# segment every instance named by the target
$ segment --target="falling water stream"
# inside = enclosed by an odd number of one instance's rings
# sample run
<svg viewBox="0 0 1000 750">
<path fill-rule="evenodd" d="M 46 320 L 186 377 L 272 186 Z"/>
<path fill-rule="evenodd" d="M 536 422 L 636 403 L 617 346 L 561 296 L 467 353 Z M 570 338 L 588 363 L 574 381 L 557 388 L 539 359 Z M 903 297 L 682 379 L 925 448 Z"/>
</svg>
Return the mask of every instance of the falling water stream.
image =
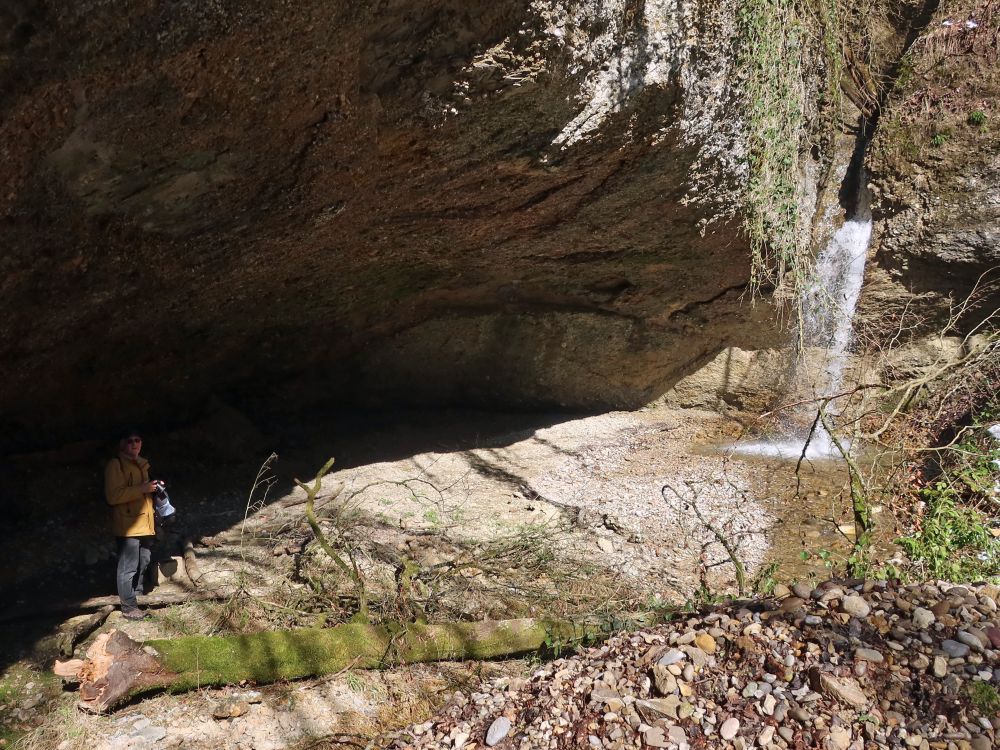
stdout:
<svg viewBox="0 0 1000 750">
<path fill-rule="evenodd" d="M 822 374 L 816 387 L 820 401 L 836 395 L 841 389 L 848 360 L 848 351 L 853 335 L 853 317 L 861 290 L 872 229 L 869 193 L 864 173 L 860 175 L 858 200 L 854 212 L 834 234 L 817 259 L 813 282 L 802 294 L 801 302 L 803 337 L 806 346 L 826 350 Z M 761 440 L 736 445 L 733 450 L 736 454 L 791 458 L 840 458 L 839 453 L 830 434 L 822 424 L 818 424 L 811 437 L 804 435 L 790 436 L 776 440 Z"/>
</svg>

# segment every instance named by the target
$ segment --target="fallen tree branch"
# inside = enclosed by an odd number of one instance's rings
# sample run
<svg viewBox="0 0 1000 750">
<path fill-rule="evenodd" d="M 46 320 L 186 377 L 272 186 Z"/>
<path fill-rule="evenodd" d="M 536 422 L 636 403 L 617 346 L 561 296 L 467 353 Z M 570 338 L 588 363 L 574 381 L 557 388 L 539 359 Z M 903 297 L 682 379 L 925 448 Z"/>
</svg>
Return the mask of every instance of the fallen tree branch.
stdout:
<svg viewBox="0 0 1000 750">
<path fill-rule="evenodd" d="M 185 539 L 183 546 L 183 559 L 186 573 L 192 584 L 195 588 L 199 588 L 199 584 L 203 574 L 198 564 L 196 555 L 194 549 L 193 542 L 189 539 Z"/>
<path fill-rule="evenodd" d="M 76 643 L 83 639 L 104 622 L 114 609 L 114 604 L 107 604 L 59 636 L 58 642 L 60 655 L 71 657 Z"/>
<path fill-rule="evenodd" d="M 336 565 L 354 584 L 357 595 L 359 606 L 357 615 L 366 622 L 369 617 L 366 585 L 354 556 L 348 547 L 347 551 L 351 566 L 347 564 L 329 542 L 320 526 L 314 510 L 314 502 L 322 488 L 322 479 L 330 470 L 334 462 L 334 458 L 330 458 L 317 473 L 311 487 L 297 479 L 293 481 L 306 493 L 305 516 L 317 542 L 325 553 Z"/>
<path fill-rule="evenodd" d="M 109 606 L 115 607 L 120 601 L 117 595 L 90 598 L 83 601 L 65 601 L 47 602 L 35 607 L 14 608 L 0 613 L 0 622 L 37 618 L 68 613 L 81 613 Z M 227 600 L 232 594 L 232 590 L 206 590 L 181 594 L 170 594 L 143 596 L 138 596 L 138 605 L 147 608 L 155 608 L 197 601 Z"/>
<path fill-rule="evenodd" d="M 644 613 L 628 620 L 577 622 L 531 618 L 470 623 L 373 625 L 350 623 L 327 629 L 300 629 L 218 637 L 200 636 L 136 643 L 120 630 L 100 635 L 88 651 L 86 661 L 74 665 L 81 687 L 81 708 L 100 713 L 109 711 L 128 699 L 156 690 L 179 692 L 202 687 L 237 684 L 244 680 L 256 684 L 333 674 L 347 667 L 374 669 L 403 664 L 458 659 L 480 660 L 516 656 L 549 648 L 556 649 L 603 638 L 618 629 L 648 626 L 657 618 Z"/>
<path fill-rule="evenodd" d="M 338 497 L 343 492 L 344 486 L 344 482 L 336 482 L 315 497 L 315 508 L 319 509 Z M 305 504 L 309 500 L 308 495 L 304 497 L 292 495 L 274 504 L 276 507 L 287 508 Z"/>
</svg>

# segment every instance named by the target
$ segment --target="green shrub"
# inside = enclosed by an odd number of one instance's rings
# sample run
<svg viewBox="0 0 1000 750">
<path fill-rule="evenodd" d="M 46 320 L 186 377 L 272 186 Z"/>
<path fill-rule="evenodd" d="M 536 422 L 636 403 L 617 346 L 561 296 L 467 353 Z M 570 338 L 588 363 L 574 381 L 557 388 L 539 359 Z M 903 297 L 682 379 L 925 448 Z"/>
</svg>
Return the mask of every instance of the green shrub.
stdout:
<svg viewBox="0 0 1000 750">
<path fill-rule="evenodd" d="M 931 145 L 935 147 L 939 147 L 945 144 L 950 138 L 949 134 L 943 132 L 939 132 L 934 135 L 931 139 Z"/>
<path fill-rule="evenodd" d="M 985 113 L 981 110 L 977 110 L 972 112 L 968 115 L 967 122 L 970 126 L 975 126 L 977 127 L 985 125 L 987 118 Z"/>
<path fill-rule="evenodd" d="M 913 562 L 921 567 L 931 577 L 954 581 L 965 581 L 996 577 L 1000 572 L 1000 545 L 985 524 L 982 514 L 973 508 L 960 506 L 961 497 L 953 485 L 945 481 L 940 481 L 920 491 L 921 497 L 928 506 L 919 527 L 913 534 L 896 540 Z"/>
</svg>

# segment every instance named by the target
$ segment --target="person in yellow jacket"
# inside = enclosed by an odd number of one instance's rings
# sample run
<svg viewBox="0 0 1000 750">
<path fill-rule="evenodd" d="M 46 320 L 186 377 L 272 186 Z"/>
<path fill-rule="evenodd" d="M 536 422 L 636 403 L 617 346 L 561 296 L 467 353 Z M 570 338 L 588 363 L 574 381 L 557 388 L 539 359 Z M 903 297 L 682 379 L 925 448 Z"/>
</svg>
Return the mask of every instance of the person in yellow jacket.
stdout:
<svg viewBox="0 0 1000 750">
<path fill-rule="evenodd" d="M 105 499 L 112 509 L 112 530 L 118 541 L 117 586 L 123 617 L 137 621 L 147 616 L 138 607 L 137 596 L 142 594 L 143 580 L 155 538 L 153 493 L 158 483 L 150 480 L 148 461 L 140 455 L 142 440 L 138 432 L 130 431 L 120 439 L 117 456 L 109 460 L 105 468 Z"/>
</svg>

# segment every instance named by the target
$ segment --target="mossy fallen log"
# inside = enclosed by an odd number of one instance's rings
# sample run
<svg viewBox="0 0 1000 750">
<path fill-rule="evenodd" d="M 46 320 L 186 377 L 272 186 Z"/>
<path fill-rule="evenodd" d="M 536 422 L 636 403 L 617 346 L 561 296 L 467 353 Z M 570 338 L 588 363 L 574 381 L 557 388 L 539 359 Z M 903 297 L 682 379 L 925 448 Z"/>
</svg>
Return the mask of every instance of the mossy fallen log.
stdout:
<svg viewBox="0 0 1000 750">
<path fill-rule="evenodd" d="M 0 612 L 0 623 L 17 620 L 38 618 L 67 613 L 82 613 L 103 608 L 110 605 L 114 608 L 120 603 L 120 597 L 116 594 L 107 596 L 94 597 L 82 601 L 74 600 L 52 601 L 36 603 L 19 608 L 15 607 Z M 213 589 L 170 594 L 157 594 L 138 596 L 138 604 L 142 609 L 156 608 L 201 601 L 215 601 L 229 599 L 235 592 L 229 589 Z"/>
<path fill-rule="evenodd" d="M 108 604 L 79 622 L 67 628 L 60 636 L 58 641 L 60 654 L 63 656 L 72 657 L 75 645 L 100 626 L 104 622 L 114 609 L 113 604 Z"/>
<path fill-rule="evenodd" d="M 156 690 L 178 692 L 208 686 L 223 686 L 246 681 L 259 684 L 331 674 L 345 668 L 373 669 L 413 663 L 446 660 L 482 660 L 514 656 L 601 639 L 627 623 L 592 622 L 576 624 L 567 620 L 523 619 L 469 623 L 385 625 L 347 624 L 327 629 L 298 629 L 214 637 L 186 637 L 137 643 L 118 630 L 97 638 L 77 674 L 81 684 L 81 707 L 94 712 L 105 712 L 134 697 Z M 628 621 L 629 628 L 649 624 L 651 619 L 644 617 Z"/>
</svg>

